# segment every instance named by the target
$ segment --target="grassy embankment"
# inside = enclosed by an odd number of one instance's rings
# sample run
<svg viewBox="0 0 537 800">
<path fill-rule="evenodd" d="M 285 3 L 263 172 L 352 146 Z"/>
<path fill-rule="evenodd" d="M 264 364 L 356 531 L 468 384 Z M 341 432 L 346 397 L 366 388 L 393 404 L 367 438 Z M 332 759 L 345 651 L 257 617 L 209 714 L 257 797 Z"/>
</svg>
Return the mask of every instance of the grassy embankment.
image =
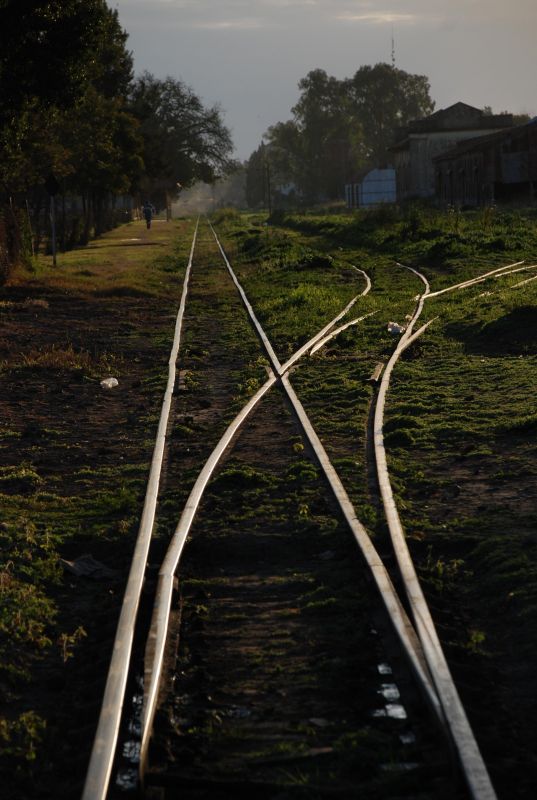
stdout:
<svg viewBox="0 0 537 800">
<path fill-rule="evenodd" d="M 387 404 L 386 441 L 394 489 L 409 542 L 471 716 L 500 791 L 515 783 L 522 797 L 537 777 L 537 765 L 528 743 L 535 739 L 535 703 L 531 701 L 531 665 L 536 660 L 537 603 L 535 479 L 537 463 L 535 388 L 537 381 L 537 281 L 516 288 L 516 284 L 537 273 L 522 272 L 428 300 L 422 319 L 438 318 L 396 368 Z M 349 262 L 368 271 L 373 283 L 373 292 L 358 302 L 346 319 L 374 310 L 379 313 L 351 329 L 296 371 L 293 381 L 367 528 L 387 548 L 383 517 L 369 478 L 365 450 L 365 426 L 372 390 L 366 381 L 378 361 L 386 361 L 394 345 L 386 329 L 389 320 L 404 324 L 423 285 L 415 276 L 395 265 L 396 261 L 421 269 L 435 291 L 500 266 L 524 259 L 527 265 L 537 264 L 537 225 L 535 213 L 493 211 L 442 214 L 412 210 L 401 218 L 387 211 L 344 216 L 282 215 L 268 228 L 261 217 L 238 218 L 231 215 L 220 225 L 249 296 L 283 360 L 363 287 L 362 278 L 348 269 Z"/>
<path fill-rule="evenodd" d="M 106 649 L 101 663 L 94 664 L 84 648 L 99 637 L 99 626 L 108 620 L 111 636 L 138 521 L 167 371 L 167 360 L 194 225 L 193 221 L 156 222 L 150 231 L 139 221 L 121 227 L 81 249 L 58 255 L 58 267 L 53 269 L 50 257 L 40 256 L 30 272 L 20 268 L 0 291 L 1 330 L 0 334 L 1 430 L 0 461 L 0 677 L 3 699 L 0 709 L 0 767 L 5 785 L 21 797 L 31 794 L 32 774 L 44 774 L 77 740 L 69 734 L 73 725 L 83 725 L 94 683 L 99 686 L 108 656 Z M 107 566 L 100 581 L 83 580 L 66 571 L 61 559 L 71 560 L 88 552 Z M 111 375 L 118 378 L 120 387 L 107 393 L 99 387 L 100 380 Z M 84 661 L 89 671 L 82 679 L 89 688 L 77 698 Z M 72 776 L 77 776 L 77 762 L 72 762 Z"/>
</svg>

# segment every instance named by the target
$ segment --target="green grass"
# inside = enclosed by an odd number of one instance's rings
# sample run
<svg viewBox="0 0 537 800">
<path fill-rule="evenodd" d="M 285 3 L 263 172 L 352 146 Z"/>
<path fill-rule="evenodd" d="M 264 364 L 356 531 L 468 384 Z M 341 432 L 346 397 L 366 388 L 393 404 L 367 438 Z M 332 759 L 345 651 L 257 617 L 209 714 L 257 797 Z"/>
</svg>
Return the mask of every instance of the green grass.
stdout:
<svg viewBox="0 0 537 800">
<path fill-rule="evenodd" d="M 532 489 L 537 471 L 535 386 L 537 382 L 536 282 L 520 289 L 511 288 L 524 273 L 426 301 L 423 320 L 439 317 L 396 367 L 386 403 L 386 442 L 393 486 L 411 548 L 451 654 L 484 675 L 486 686 L 494 686 L 493 666 L 508 650 L 521 652 L 521 678 L 530 684 L 537 630 L 536 515 Z M 284 360 L 340 311 L 366 284 L 350 265 L 365 269 L 374 284 L 370 294 L 359 299 L 345 321 L 373 310 L 378 314 L 353 327 L 298 367 L 291 379 L 369 532 L 387 549 L 383 516 L 369 484 L 366 454 L 366 422 L 373 391 L 367 380 L 378 362 L 386 362 L 395 344 L 386 327 L 389 321 L 405 322 L 423 285 L 413 274 L 395 265 L 396 259 L 424 270 L 434 291 L 515 259 L 537 259 L 536 213 L 490 211 L 446 214 L 415 208 L 400 215 L 391 211 L 342 215 L 279 215 L 277 225 L 265 225 L 265 217 L 223 211 L 216 220 L 234 267 L 280 358 Z M 63 637 L 63 652 L 69 653 L 76 626 L 60 629 L 57 623 L 58 558 L 68 545 L 114 544 L 120 554 L 136 527 L 164 380 L 159 358 L 135 392 L 136 408 L 124 416 L 126 442 L 136 423 L 137 443 L 122 463 L 79 462 L 66 489 L 65 476 L 39 466 L 44 448 L 55 447 L 59 460 L 67 449 L 85 450 L 63 421 L 36 420 L 31 430 L 5 422 L 0 487 L 3 510 L 0 622 L 3 679 L 15 696 L 21 695 L 36 663 Z M 223 512 L 237 532 L 259 533 L 265 518 L 275 530 L 274 546 L 283 547 L 291 525 L 294 545 L 303 554 L 338 547 L 347 537 L 326 497 L 319 470 L 300 436 L 289 441 L 290 466 L 281 474 L 229 460 L 210 483 L 204 503 L 207 534 L 216 550 L 230 546 L 220 522 Z M 144 234 L 140 223 L 117 230 L 87 248 L 61 256 L 57 271 L 43 258 L 33 274 L 19 272 L 13 282 L 36 293 L 50 289 L 88 294 L 99 302 L 148 302 L 157 296 L 173 322 L 171 297 L 178 299 L 193 223 L 154 226 L 150 247 L 122 241 Z M 213 341 L 203 345 L 187 329 L 184 336 L 185 390 L 177 400 L 182 416 L 173 432 L 180 446 L 198 445 L 200 464 L 227 422 L 266 379 L 266 362 L 245 318 L 235 315 L 224 272 L 205 297 L 193 297 L 189 313 L 199 318 L 208 299 L 218 315 L 218 352 L 231 348 L 243 361 L 226 380 L 229 403 L 210 424 L 192 417 L 192 410 L 211 408 Z M 130 361 L 119 348 L 83 347 L 76 342 L 22 349 L 3 361 L 3 377 L 37 379 L 44 374 L 65 378 L 78 399 L 87 382 L 76 383 L 77 373 L 91 378 L 111 370 L 128 373 Z M 302 616 L 343 612 L 333 636 L 352 638 L 368 613 L 355 598 L 340 595 L 341 584 L 354 581 L 349 566 L 337 563 L 331 584 L 319 586 L 310 574 L 295 575 Z M 22 711 L 0 725 L 0 745 L 8 758 L 32 759 L 44 734 L 40 715 Z M 161 505 L 160 535 L 169 533 L 198 471 L 193 460 Z M 375 759 L 375 741 L 359 729 L 342 738 L 336 749 L 366 764 Z M 479 710 L 486 754 L 500 752 L 501 729 L 514 724 L 505 710 L 492 722 Z M 154 331 L 149 315 L 144 334 L 156 354 L 170 349 L 165 329 Z M 521 707 L 504 673 L 496 691 L 502 709 Z M 505 786 L 516 779 L 507 753 L 494 766 Z M 138 328 L 123 329 L 131 353 L 138 345 Z M 1 309 L 12 318 L 27 311 L 18 301 Z M 6 454 L 32 441 L 20 462 Z M 191 590 L 214 590 L 220 579 L 214 579 Z M 274 416 L 287 413 L 276 396 L 272 408 Z M 531 742 L 531 723 L 521 722 L 521 728 Z M 339 669 L 325 660 L 323 670 Z M 31 313 L 49 313 L 39 305 Z"/>
<path fill-rule="evenodd" d="M 387 400 L 385 438 L 393 487 L 409 543 L 450 655 L 483 678 L 502 710 L 494 719 L 473 710 L 485 755 L 492 760 L 499 789 L 537 779 L 537 768 L 524 779 L 512 768 L 509 754 L 495 758 L 502 749 L 502 726 L 520 726 L 519 757 L 529 767 L 532 760 L 523 742 L 535 738 L 535 702 L 529 710 L 519 695 L 527 695 L 536 654 L 537 602 L 535 483 L 537 460 L 535 387 L 537 383 L 537 281 L 520 288 L 512 287 L 527 276 L 522 272 L 433 298 L 424 305 L 423 321 L 439 316 L 395 368 Z M 389 210 L 338 215 L 280 214 L 265 228 L 256 217 L 227 220 L 222 228 L 226 246 L 250 299 L 279 355 L 286 357 L 330 319 L 364 285 L 359 276 L 348 271 L 349 263 L 365 269 L 373 281 L 372 293 L 360 299 L 346 320 L 372 310 L 379 312 L 300 365 L 291 379 L 368 530 L 385 543 L 384 520 L 368 489 L 365 453 L 365 426 L 372 390 L 366 381 L 378 361 L 386 362 L 395 344 L 385 329 L 389 320 L 404 324 L 423 285 L 415 276 L 395 265 L 396 260 L 425 272 L 434 291 L 519 260 L 537 264 L 537 212 L 497 210 L 446 213 L 416 208 L 400 213 Z M 527 691 L 509 678 L 509 652 L 521 652 L 518 669 Z M 462 682 L 472 701 L 472 679 L 463 670 Z M 316 516 L 306 504 L 301 524 Z M 319 609 L 331 601 L 325 597 L 310 600 Z"/>
<path fill-rule="evenodd" d="M 131 222 L 105 234 L 84 247 L 58 254 L 58 265 L 54 269 L 51 256 L 39 255 L 30 270 L 23 266 L 19 267 L 10 280 L 11 285 L 41 285 L 73 291 L 90 292 L 99 297 L 136 297 L 167 296 L 171 290 L 179 295 L 182 283 L 181 271 L 177 267 L 179 260 L 182 266 L 190 248 L 193 225 L 192 221 L 175 220 L 170 222 L 156 224 L 148 231 L 143 221 Z"/>
</svg>

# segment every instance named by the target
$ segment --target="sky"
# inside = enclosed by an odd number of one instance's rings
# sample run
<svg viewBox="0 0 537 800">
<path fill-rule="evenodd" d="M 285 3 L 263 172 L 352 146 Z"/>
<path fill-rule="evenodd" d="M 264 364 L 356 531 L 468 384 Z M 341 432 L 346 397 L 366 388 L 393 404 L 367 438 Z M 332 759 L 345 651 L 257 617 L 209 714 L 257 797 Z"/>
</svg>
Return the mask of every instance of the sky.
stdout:
<svg viewBox="0 0 537 800">
<path fill-rule="evenodd" d="M 339 79 L 352 76 L 361 65 L 391 61 L 392 31 L 395 45 L 395 63 L 399 69 L 428 76 L 437 110 L 460 100 L 478 107 L 491 106 L 495 112 L 507 111 L 537 115 L 537 0 L 273 0 L 108 0 L 110 7 L 118 9 L 121 25 L 127 30 L 136 73 L 146 70 L 161 78 L 169 75 L 190 85 L 207 105 L 220 104 L 233 137 L 237 158 L 246 159 L 257 146 L 269 126 L 292 117 L 291 109 L 299 97 L 298 81 L 313 69 L 320 68 Z"/>
</svg>

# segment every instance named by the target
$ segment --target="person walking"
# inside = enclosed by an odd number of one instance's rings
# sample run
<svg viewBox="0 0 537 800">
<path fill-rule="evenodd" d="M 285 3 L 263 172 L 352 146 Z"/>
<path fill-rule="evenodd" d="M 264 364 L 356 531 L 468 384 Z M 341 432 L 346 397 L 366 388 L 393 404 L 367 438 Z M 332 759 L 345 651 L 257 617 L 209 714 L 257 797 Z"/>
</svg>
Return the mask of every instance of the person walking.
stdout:
<svg viewBox="0 0 537 800">
<path fill-rule="evenodd" d="M 151 223 L 154 209 L 151 203 L 147 200 L 144 204 L 142 209 L 144 218 L 145 218 L 147 227 L 149 230 L 151 227 Z"/>
</svg>

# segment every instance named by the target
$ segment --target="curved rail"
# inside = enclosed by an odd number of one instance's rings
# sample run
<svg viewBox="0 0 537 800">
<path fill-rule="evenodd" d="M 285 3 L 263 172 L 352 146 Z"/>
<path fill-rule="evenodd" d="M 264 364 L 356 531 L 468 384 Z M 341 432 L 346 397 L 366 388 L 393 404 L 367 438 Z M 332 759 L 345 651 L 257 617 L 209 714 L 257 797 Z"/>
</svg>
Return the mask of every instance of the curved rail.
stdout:
<svg viewBox="0 0 537 800">
<path fill-rule="evenodd" d="M 537 280 L 537 275 L 533 277 L 529 278 L 522 281 L 510 287 L 511 289 L 520 287 L 521 286 L 525 285 L 534 281 Z"/>
<path fill-rule="evenodd" d="M 512 264 L 501 267 L 482 274 L 474 278 L 445 288 L 435 292 L 427 292 L 427 300 L 455 290 L 466 288 L 484 281 L 489 277 L 496 275 L 499 273 L 510 274 L 504 270 L 509 270 L 524 263 L 524 261 L 519 261 Z M 417 272 L 409 267 L 405 267 L 415 272 Z M 498 275 L 498 277 L 502 277 L 504 275 Z"/>
<path fill-rule="evenodd" d="M 102 800 L 106 797 L 114 759 L 122 713 L 133 643 L 135 625 L 145 573 L 147 559 L 153 528 L 170 411 L 176 374 L 176 362 L 178 354 L 187 293 L 199 224 L 199 217 L 195 229 L 183 286 L 179 310 L 177 315 L 173 342 L 168 365 L 168 381 L 163 400 L 139 530 L 117 628 L 113 649 L 100 715 L 83 792 L 82 800 Z"/>
<path fill-rule="evenodd" d="M 344 517 L 357 541 L 379 589 L 404 649 L 419 679 L 430 704 L 440 720 L 443 721 L 443 713 L 430 678 L 419 640 L 408 619 L 381 559 L 364 527 L 360 522 L 340 479 L 295 393 L 271 346 L 266 349 L 275 372 L 280 375 L 283 386 L 330 485 Z M 245 306 L 256 329 L 262 332 L 262 342 L 269 342 L 235 274 L 213 227 L 209 223 L 214 236 L 232 278 L 245 302 Z M 423 305 L 420 299 L 420 312 Z M 414 269 L 407 268 L 419 275 Z"/>
<path fill-rule="evenodd" d="M 239 413 L 226 430 L 214 449 L 198 477 L 187 500 L 159 573 L 154 611 L 151 624 L 146 655 L 145 697 L 142 730 L 140 769 L 144 770 L 158 698 L 171 604 L 173 595 L 174 575 L 178 567 L 182 552 L 205 488 L 221 458 L 239 429 L 266 393 L 277 381 L 277 376 L 271 371 L 269 378 Z M 345 308 L 320 331 L 300 348 L 282 365 L 274 354 L 273 367 L 280 378 L 345 315 L 358 299 L 359 295 L 349 302 Z M 257 330 L 263 333 L 264 340 L 268 341 L 258 322 Z M 241 295 L 244 301 L 245 294 L 242 290 Z M 266 348 L 268 354 L 273 348 Z M 227 265 L 227 260 L 222 250 Z"/>
<path fill-rule="evenodd" d="M 160 570 L 158 578 L 154 608 L 146 651 L 145 691 L 140 758 L 140 770 L 142 774 L 145 768 L 150 738 L 158 699 L 174 584 L 174 578 L 185 543 L 205 488 L 220 459 L 240 427 L 264 395 L 278 379 L 272 372 L 269 378 L 237 416 L 226 430 L 199 475 L 190 493 Z"/>
<path fill-rule="evenodd" d="M 290 383 L 288 370 L 308 349 L 311 354 L 348 327 L 359 322 L 370 314 L 347 323 L 326 335 L 357 301 L 359 294 L 338 315 L 282 365 L 279 361 L 242 288 L 212 227 L 209 223 L 223 258 L 273 367 L 266 382 L 243 409 L 225 432 L 199 476 L 185 507 L 160 572 L 155 607 L 147 650 L 150 666 L 146 674 L 147 687 L 141 750 L 141 768 L 145 761 L 157 700 L 175 574 L 185 542 L 204 490 L 219 460 L 245 419 L 279 379 L 325 474 L 343 514 L 361 549 L 398 635 L 428 700 L 438 719 L 444 724 L 447 718 L 472 795 L 480 800 L 492 800 L 495 796 L 456 691 L 430 617 L 416 610 L 417 593 L 407 587 L 415 621 L 416 629 L 409 620 L 382 562 L 367 532 L 360 522 L 340 480 Z M 100 717 L 82 800 L 104 800 L 111 775 L 123 705 L 135 623 L 153 526 L 178 353 L 182 323 L 199 223 L 198 218 L 191 247 L 169 363 L 168 385 L 164 397 L 141 522 L 122 608 Z M 512 268 L 523 262 L 518 262 L 432 294 L 425 278 L 416 270 L 405 266 L 425 282 L 426 292 L 418 297 L 417 308 L 386 369 L 381 386 L 383 406 L 391 372 L 400 354 L 415 341 L 434 320 L 429 321 L 416 332 L 412 331 L 427 298 L 480 282 L 489 276 Z M 371 282 L 365 271 L 350 265 L 366 279 L 365 296 L 371 288 Z M 377 415 L 375 415 L 375 447 L 377 440 Z"/>
<path fill-rule="evenodd" d="M 351 268 L 360 273 L 365 278 L 366 282 L 366 287 L 360 296 L 366 296 L 370 290 L 372 285 L 369 277 L 367 273 L 363 270 L 351 264 Z"/>
<path fill-rule="evenodd" d="M 357 325 L 357 324 L 370 316 L 374 315 L 378 313 L 378 311 L 374 311 L 353 320 L 352 320 L 336 329 L 336 330 L 327 335 L 310 350 L 310 355 L 312 355 L 325 345 L 326 343 L 334 338 L 349 327 Z"/>
<path fill-rule="evenodd" d="M 405 536 L 392 490 L 387 463 L 383 432 L 383 421 L 386 396 L 394 367 L 400 356 L 409 345 L 413 336 L 412 331 L 421 313 L 426 299 L 431 296 L 429 283 L 423 275 L 412 268 L 399 265 L 416 274 L 425 285 L 425 292 L 419 296 L 417 306 L 410 322 L 388 362 L 381 380 L 374 417 L 374 443 L 378 477 L 384 507 L 391 538 L 416 628 L 453 741 L 469 790 L 474 800 L 495 800 L 496 796 L 483 760 L 453 680 L 407 546 Z"/>
<path fill-rule="evenodd" d="M 505 275 L 510 275 L 515 274 L 520 272 L 529 271 L 537 269 L 537 265 L 528 265 L 526 266 L 520 267 L 516 269 L 511 269 L 507 272 L 495 276 L 495 279 L 499 279 Z"/>
</svg>

